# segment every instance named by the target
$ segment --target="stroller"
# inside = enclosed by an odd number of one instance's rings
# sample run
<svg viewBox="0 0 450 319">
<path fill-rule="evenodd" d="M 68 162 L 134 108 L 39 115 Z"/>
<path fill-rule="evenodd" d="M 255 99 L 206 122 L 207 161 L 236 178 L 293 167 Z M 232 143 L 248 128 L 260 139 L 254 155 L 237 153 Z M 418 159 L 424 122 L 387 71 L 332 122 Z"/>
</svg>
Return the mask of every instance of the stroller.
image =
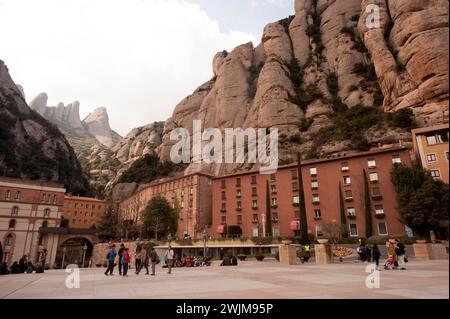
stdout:
<svg viewBox="0 0 450 319">
<path fill-rule="evenodd" d="M 389 258 L 385 261 L 384 265 L 384 269 L 386 270 L 397 269 L 396 261 L 393 255 L 389 255 Z"/>
</svg>

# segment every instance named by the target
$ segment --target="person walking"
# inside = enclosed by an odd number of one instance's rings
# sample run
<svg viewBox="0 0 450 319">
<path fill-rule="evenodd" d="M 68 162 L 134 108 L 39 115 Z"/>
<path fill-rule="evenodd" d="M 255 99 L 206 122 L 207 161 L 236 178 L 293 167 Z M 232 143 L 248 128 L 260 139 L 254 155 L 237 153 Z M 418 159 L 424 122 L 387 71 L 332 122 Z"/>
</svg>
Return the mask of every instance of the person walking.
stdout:
<svg viewBox="0 0 450 319">
<path fill-rule="evenodd" d="M 155 276 L 156 264 L 157 264 L 158 256 L 156 252 L 154 247 L 152 247 L 150 254 L 150 258 L 152 270 L 151 276 Z"/>
<path fill-rule="evenodd" d="M 373 261 L 375 261 L 377 271 L 378 270 L 380 270 L 379 266 L 379 262 L 381 255 L 381 254 L 377 245 L 378 244 L 374 244 L 372 248 L 372 257 Z"/>
<path fill-rule="evenodd" d="M 108 266 L 106 271 L 105 274 L 106 275 L 113 275 L 113 272 L 115 264 L 114 265 L 115 258 L 117 254 L 115 249 L 115 245 L 113 244 L 112 244 L 107 255 Z"/>
<path fill-rule="evenodd" d="M 406 249 L 403 243 L 402 243 L 398 240 L 396 240 L 395 253 L 397 256 L 398 263 L 401 270 L 406 270 L 405 265 L 405 263 Z"/>
<path fill-rule="evenodd" d="M 45 264 L 47 256 L 47 249 L 44 248 L 39 257 L 39 261 L 41 269 L 40 273 L 41 272 L 43 273 L 45 270 Z"/>
<path fill-rule="evenodd" d="M 123 243 L 122 242 L 118 251 L 118 257 L 119 261 L 118 266 L 119 274 L 121 277 L 122 273 L 122 265 L 121 260 L 123 253 L 125 249 L 125 247 Z"/>
<path fill-rule="evenodd" d="M 366 246 L 366 250 L 367 262 L 369 262 L 370 264 L 372 257 L 372 248 L 371 250 L 370 245 L 368 245 Z"/>
<path fill-rule="evenodd" d="M 129 266 L 130 260 L 131 259 L 129 254 L 129 250 L 130 249 L 126 248 L 125 249 L 122 256 L 123 268 L 123 275 L 124 277 L 128 277 L 127 273 L 128 273 Z"/>
<path fill-rule="evenodd" d="M 142 248 L 140 253 L 141 261 L 139 269 L 136 272 L 136 273 L 138 276 L 143 267 L 144 268 L 146 269 L 146 275 L 149 275 L 149 267 L 148 269 L 149 263 L 149 256 L 146 250 L 146 249 Z"/>
<path fill-rule="evenodd" d="M 166 251 L 165 256 L 167 259 L 168 270 L 168 274 L 171 274 L 171 272 L 174 256 L 174 251 L 170 245 Z"/>
<path fill-rule="evenodd" d="M 135 264 L 136 274 L 141 267 L 141 254 L 142 248 L 139 244 L 136 248 L 135 255 Z"/>
</svg>

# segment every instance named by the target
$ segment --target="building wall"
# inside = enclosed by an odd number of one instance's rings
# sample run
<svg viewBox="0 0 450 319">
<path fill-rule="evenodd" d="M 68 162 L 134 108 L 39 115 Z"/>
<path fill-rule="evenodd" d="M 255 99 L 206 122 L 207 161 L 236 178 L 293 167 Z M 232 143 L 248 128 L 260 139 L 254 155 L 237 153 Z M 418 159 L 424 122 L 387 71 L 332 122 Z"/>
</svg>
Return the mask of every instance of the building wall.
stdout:
<svg viewBox="0 0 450 319">
<path fill-rule="evenodd" d="M 186 234 L 192 237 L 196 237 L 198 233 L 202 232 L 204 228 L 210 225 L 211 218 L 211 176 L 200 174 L 194 174 L 168 180 L 155 182 L 140 190 L 130 197 L 119 204 L 119 212 L 122 220 L 132 220 L 139 225 L 142 223 L 142 215 L 148 203 L 153 197 L 160 196 L 164 197 L 174 208 L 178 202 L 180 213 L 177 233 L 173 235 L 182 238 Z"/>
<path fill-rule="evenodd" d="M 4 261 L 9 265 L 18 260 L 24 255 L 28 255 L 32 261 L 36 261 L 38 254 L 40 248 L 47 248 L 48 252 L 47 263 L 51 265 L 55 258 L 58 239 L 58 235 L 45 235 L 41 237 L 38 232 L 40 227 L 46 223 L 48 227 L 55 227 L 59 226 L 62 210 L 65 190 L 62 185 L 48 182 L 23 180 L 10 178 L 0 177 L 0 238 L 4 252 Z M 7 245 L 6 241 L 10 234 L 13 238 L 11 245 Z M 10 227 L 11 220 L 15 220 L 15 227 Z M 20 192 L 20 197 L 16 198 L 17 192 Z"/>
<path fill-rule="evenodd" d="M 413 144 L 417 160 L 422 164 L 422 167 L 428 170 L 438 178 L 449 184 L 449 145 L 448 141 L 449 131 L 448 125 L 438 126 L 417 130 L 413 130 Z M 437 143 L 435 144 L 429 144 L 427 140 L 427 136 L 434 136 Z M 447 136 L 447 140 L 443 140 L 440 136 L 442 134 Z M 439 172 L 437 177 L 435 172 Z"/>
<path fill-rule="evenodd" d="M 104 201 L 93 198 L 80 197 L 72 196 L 64 196 L 64 205 L 63 214 L 64 218 L 68 220 L 70 228 L 89 228 L 94 225 L 98 225 L 100 218 L 105 214 L 106 210 L 106 202 Z"/>
<path fill-rule="evenodd" d="M 411 164 L 409 151 L 404 148 L 396 148 L 389 150 L 385 150 L 338 158 L 303 162 L 302 168 L 303 183 L 307 215 L 308 229 L 311 234 L 316 235 L 316 226 L 333 222 L 340 222 L 339 184 L 344 195 L 347 190 L 352 190 L 352 200 L 344 202 L 346 208 L 355 208 L 356 215 L 354 219 L 347 218 L 347 225 L 356 224 L 358 232 L 356 236 L 365 237 L 364 188 L 364 169 L 368 174 L 377 173 L 379 180 L 375 183 L 369 183 L 369 189 L 379 188 L 381 197 L 373 197 L 371 201 L 372 215 L 373 235 L 379 235 L 378 223 L 385 221 L 389 236 L 400 236 L 405 234 L 405 227 L 398 220 L 399 216 L 397 206 L 395 190 L 390 180 L 390 173 L 393 166 L 393 156 L 399 156 L 402 163 L 407 165 Z M 276 206 L 271 207 L 271 218 L 277 217 L 271 224 L 277 228 L 264 232 L 276 236 L 292 236 L 296 233 L 291 228 L 291 222 L 299 220 L 298 194 L 298 187 L 297 164 L 280 167 L 275 175 L 261 175 L 257 172 L 251 172 L 217 178 L 213 180 L 212 194 L 213 200 L 213 226 L 211 230 L 211 236 L 221 236 L 217 232 L 221 225 L 238 225 L 242 227 L 244 237 L 257 237 L 257 228 L 262 234 L 264 224 L 262 220 L 266 212 L 266 183 L 269 183 L 270 200 L 276 199 Z M 375 216 L 375 205 L 383 205 L 384 215 Z M 368 168 L 368 159 L 375 159 L 376 168 Z M 342 162 L 348 162 L 349 171 L 342 172 Z M 350 185 L 344 185 L 343 180 L 344 176 L 350 177 Z M 319 195 L 320 203 L 313 203 L 313 194 Z M 318 188 L 313 190 L 310 183 L 314 180 L 318 182 Z M 315 218 L 314 209 L 320 209 L 321 214 L 320 218 Z M 311 176 L 310 168 L 317 168 L 317 176 Z M 257 208 L 253 208 L 253 200 L 257 200 Z M 237 186 L 237 179 L 240 179 L 240 186 Z M 242 196 L 236 196 L 239 189 Z M 242 208 L 237 210 L 239 201 Z"/>
</svg>

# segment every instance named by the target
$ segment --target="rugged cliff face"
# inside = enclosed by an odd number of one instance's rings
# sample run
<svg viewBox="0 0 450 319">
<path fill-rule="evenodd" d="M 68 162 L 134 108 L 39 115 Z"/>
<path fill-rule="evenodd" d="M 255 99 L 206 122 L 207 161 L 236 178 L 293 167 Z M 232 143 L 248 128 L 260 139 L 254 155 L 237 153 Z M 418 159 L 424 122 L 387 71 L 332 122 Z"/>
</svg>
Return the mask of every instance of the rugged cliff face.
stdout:
<svg viewBox="0 0 450 319">
<path fill-rule="evenodd" d="M 372 0 L 296 0 L 294 16 L 269 24 L 265 27 L 261 44 L 255 48 L 251 43 L 242 45 L 229 52 L 218 52 L 212 61 L 214 77 L 177 105 L 171 118 L 166 121 L 162 143 L 158 150 L 161 160 L 169 160 L 171 147 L 177 142 L 170 140 L 170 132 L 177 127 L 187 128 L 192 133 L 192 120 L 201 120 L 203 128 L 252 128 L 278 127 L 280 135 L 280 157 L 282 162 L 292 161 L 298 151 L 309 157 L 323 156 L 342 151 L 368 149 L 382 145 L 397 143 L 399 139 L 410 139 L 409 125 L 397 125 L 393 118 L 402 117 L 392 113 L 406 108 L 413 111 L 416 124 L 420 126 L 444 122 L 448 116 L 448 1 Z M 216 174 L 245 169 L 245 165 L 192 165 L 188 167 L 187 172 L 200 171 Z M 370 3 L 380 7 L 381 26 L 370 30 L 365 23 L 368 16 L 366 9 Z M 360 126 L 347 128 L 344 124 L 347 120 Z M 361 130 L 361 132 L 349 134 L 345 130 Z M 392 112 L 387 117 L 382 112 Z M 339 129 L 340 134 L 332 134 Z"/>
<path fill-rule="evenodd" d="M 64 136 L 57 128 L 28 106 L 24 99 L 23 91 L 18 88 L 12 80 L 4 63 L 0 60 L 0 174 L 6 176 L 36 179 L 45 179 L 63 182 L 69 192 L 82 195 L 89 195 L 90 187 L 73 150 Z"/>
</svg>

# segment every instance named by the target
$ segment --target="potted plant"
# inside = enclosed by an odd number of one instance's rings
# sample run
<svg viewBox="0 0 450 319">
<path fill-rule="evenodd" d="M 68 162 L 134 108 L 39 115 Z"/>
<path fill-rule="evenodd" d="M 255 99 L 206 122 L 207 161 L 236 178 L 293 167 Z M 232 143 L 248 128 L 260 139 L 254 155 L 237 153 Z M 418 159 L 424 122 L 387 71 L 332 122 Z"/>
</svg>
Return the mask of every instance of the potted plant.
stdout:
<svg viewBox="0 0 450 319">
<path fill-rule="evenodd" d="M 237 256 L 240 261 L 245 261 L 247 257 L 246 255 L 239 255 Z"/>
<path fill-rule="evenodd" d="M 255 256 L 257 261 L 263 261 L 264 259 L 264 255 L 261 253 L 259 253 L 259 254 Z"/>
</svg>

